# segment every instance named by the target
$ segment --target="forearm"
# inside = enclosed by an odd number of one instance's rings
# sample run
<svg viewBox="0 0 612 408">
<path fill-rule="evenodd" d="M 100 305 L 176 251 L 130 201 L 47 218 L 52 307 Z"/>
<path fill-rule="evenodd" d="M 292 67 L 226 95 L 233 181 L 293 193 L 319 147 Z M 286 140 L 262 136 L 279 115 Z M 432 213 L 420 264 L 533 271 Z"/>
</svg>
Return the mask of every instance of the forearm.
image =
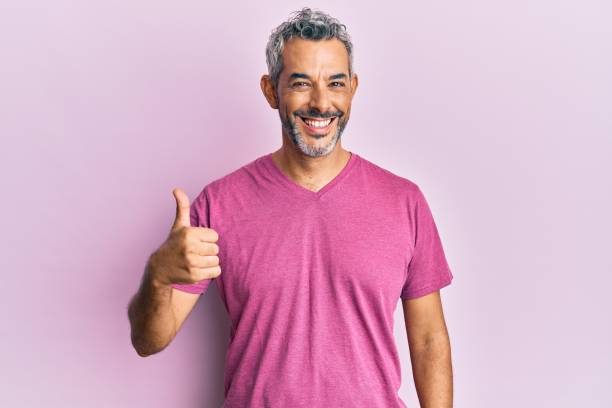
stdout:
<svg viewBox="0 0 612 408">
<path fill-rule="evenodd" d="M 175 335 L 175 317 L 171 305 L 172 288 L 168 285 L 159 284 L 152 276 L 152 260 L 150 257 L 145 269 L 139 290 L 132 299 L 127 310 L 131 327 L 131 339 L 134 347 L 140 356 L 146 356 L 157 353 L 167 346 Z"/>
<path fill-rule="evenodd" d="M 421 408 L 452 408 L 453 402 L 453 380 L 451 354 L 450 343 L 448 335 L 440 335 L 433 338 L 429 341 L 417 347 L 411 347 L 410 354 L 414 380 Z"/>
</svg>

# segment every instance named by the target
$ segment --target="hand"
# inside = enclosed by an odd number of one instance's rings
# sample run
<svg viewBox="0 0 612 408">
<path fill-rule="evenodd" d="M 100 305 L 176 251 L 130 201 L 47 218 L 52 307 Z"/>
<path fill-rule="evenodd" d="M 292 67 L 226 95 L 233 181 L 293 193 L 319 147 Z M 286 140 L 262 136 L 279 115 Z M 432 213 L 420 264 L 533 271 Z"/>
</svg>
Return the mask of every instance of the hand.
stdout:
<svg viewBox="0 0 612 408">
<path fill-rule="evenodd" d="M 218 239 L 218 233 L 210 228 L 192 227 L 190 221 L 190 207 L 189 198 L 179 187 L 172 191 L 177 203 L 175 219 L 168 237 L 164 243 L 150 256 L 151 275 L 154 281 L 164 285 L 169 285 L 173 283 L 182 284 L 193 284 L 205 279 L 213 279 L 221 274 L 218 254 L 219 248 L 216 243 Z"/>
</svg>

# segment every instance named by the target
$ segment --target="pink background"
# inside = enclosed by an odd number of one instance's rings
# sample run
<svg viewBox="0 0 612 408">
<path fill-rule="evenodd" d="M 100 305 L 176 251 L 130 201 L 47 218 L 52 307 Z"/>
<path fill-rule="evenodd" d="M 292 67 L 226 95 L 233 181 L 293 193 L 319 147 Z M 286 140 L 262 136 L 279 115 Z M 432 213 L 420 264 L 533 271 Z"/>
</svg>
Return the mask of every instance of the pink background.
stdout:
<svg viewBox="0 0 612 408">
<path fill-rule="evenodd" d="M 0 112 L 2 204 L 0 407 L 213 407 L 222 404 L 223 361 L 229 326 L 216 286 L 212 284 L 173 343 L 162 353 L 143 359 L 131 348 L 126 306 L 137 288 L 146 258 L 164 241 L 176 211 L 171 189 L 181 186 L 192 200 L 205 184 L 280 146 L 279 116 L 266 104 L 258 85 L 265 68 L 264 49 L 270 31 L 304 3 L 289 1 L 248 2 L 156 1 L 13 1 L 0 5 Z M 441 292 L 452 343 L 456 407 L 612 407 L 612 356 L 610 232 L 612 228 L 612 164 L 612 6 L 607 1 L 474 1 L 462 2 L 375 2 L 329 1 L 309 4 L 331 13 L 347 25 L 355 43 L 355 69 L 361 79 L 342 145 L 382 166 L 421 185 L 430 203 L 456 280 Z M 410 407 L 417 407 L 400 302 L 396 311 L 396 336 L 403 366 L 401 395 Z"/>
</svg>

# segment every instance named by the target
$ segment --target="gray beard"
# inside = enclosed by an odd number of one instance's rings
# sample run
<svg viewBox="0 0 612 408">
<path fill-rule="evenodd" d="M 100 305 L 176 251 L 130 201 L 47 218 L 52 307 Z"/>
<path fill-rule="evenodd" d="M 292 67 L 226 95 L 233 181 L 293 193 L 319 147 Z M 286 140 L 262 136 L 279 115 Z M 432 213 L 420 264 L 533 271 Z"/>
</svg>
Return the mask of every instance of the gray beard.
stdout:
<svg viewBox="0 0 612 408">
<path fill-rule="evenodd" d="M 338 122 L 336 125 L 336 131 L 329 142 L 325 145 L 321 147 L 314 146 L 306 142 L 307 135 L 306 137 L 300 132 L 296 123 L 293 123 L 289 120 L 285 120 L 279 110 L 279 114 L 283 128 L 287 133 L 296 147 L 305 155 L 312 157 L 318 157 L 325 156 L 332 152 L 340 139 L 346 125 L 346 123 L 340 124 L 339 118 L 335 118 Z M 328 136 L 320 136 L 324 138 Z"/>
</svg>

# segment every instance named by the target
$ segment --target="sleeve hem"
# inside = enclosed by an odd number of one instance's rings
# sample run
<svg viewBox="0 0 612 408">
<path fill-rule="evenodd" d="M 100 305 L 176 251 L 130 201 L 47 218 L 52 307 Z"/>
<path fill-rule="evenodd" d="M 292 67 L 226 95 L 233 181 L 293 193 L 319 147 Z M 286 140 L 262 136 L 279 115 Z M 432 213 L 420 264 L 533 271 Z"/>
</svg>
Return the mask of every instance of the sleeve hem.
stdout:
<svg viewBox="0 0 612 408">
<path fill-rule="evenodd" d="M 400 297 L 403 300 L 407 300 L 416 298 L 424 296 L 434 292 L 443 288 L 447 286 L 451 283 L 453 279 L 453 275 L 449 273 L 449 275 L 444 279 L 436 283 L 428 285 L 415 291 L 411 292 L 407 294 L 402 293 Z"/>
<path fill-rule="evenodd" d="M 197 288 L 182 287 L 180 286 L 171 285 L 171 287 L 177 290 L 185 292 L 190 293 L 201 295 L 203 292 L 201 291 Z"/>
</svg>

